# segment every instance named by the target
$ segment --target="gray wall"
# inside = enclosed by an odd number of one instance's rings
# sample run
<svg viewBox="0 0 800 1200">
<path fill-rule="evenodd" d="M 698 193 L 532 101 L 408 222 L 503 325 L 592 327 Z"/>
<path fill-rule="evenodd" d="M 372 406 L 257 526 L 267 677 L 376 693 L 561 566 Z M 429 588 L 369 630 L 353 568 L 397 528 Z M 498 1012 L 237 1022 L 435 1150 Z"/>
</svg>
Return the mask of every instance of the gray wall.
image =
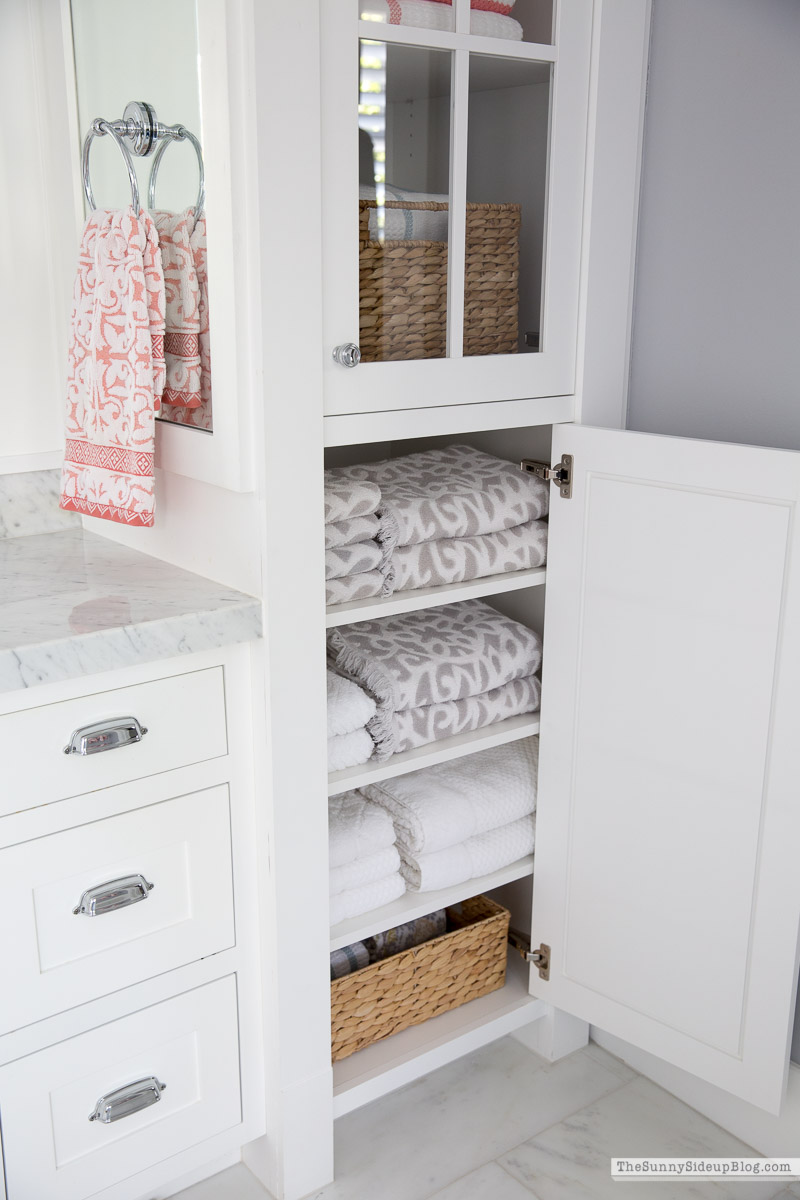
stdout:
<svg viewBox="0 0 800 1200">
<path fill-rule="evenodd" d="M 646 116 L 632 344 L 629 427 L 645 431 L 800 449 L 800 2 L 796 0 L 653 0 L 653 28 Z"/>
</svg>

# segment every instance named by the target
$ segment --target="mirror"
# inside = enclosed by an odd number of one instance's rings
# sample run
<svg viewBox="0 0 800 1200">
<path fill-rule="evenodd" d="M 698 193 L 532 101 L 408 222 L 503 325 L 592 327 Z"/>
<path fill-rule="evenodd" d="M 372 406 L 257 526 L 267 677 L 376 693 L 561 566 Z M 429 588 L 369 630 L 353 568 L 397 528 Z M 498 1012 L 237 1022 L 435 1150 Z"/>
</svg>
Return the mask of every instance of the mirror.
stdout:
<svg viewBox="0 0 800 1200">
<path fill-rule="evenodd" d="M 204 146 L 200 99 L 200 60 L 196 0 L 141 0 L 134 9 L 122 0 L 70 0 L 79 128 L 82 141 L 95 119 L 119 120 L 130 101 L 144 101 L 151 105 L 162 125 L 183 125 Z M 159 420 L 208 432 L 213 430 L 208 309 L 205 213 L 195 215 L 200 182 L 196 150 L 188 139 L 172 141 L 158 157 L 153 210 L 162 242 L 167 298 L 167 326 L 166 331 L 167 383 Z M 89 165 L 93 194 L 98 208 L 120 208 L 131 204 L 130 183 L 120 151 L 111 136 L 97 136 L 92 141 Z M 148 206 L 148 188 L 156 153 L 132 158 L 143 206 Z"/>
</svg>

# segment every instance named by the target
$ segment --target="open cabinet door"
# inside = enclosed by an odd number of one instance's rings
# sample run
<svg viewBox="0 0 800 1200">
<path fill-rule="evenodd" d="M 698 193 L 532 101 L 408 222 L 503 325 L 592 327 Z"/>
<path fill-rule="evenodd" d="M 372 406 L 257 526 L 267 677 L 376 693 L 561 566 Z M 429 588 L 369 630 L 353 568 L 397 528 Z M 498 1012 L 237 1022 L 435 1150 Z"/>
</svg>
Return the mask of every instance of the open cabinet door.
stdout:
<svg viewBox="0 0 800 1200">
<path fill-rule="evenodd" d="M 555 1005 L 769 1111 L 778 1112 L 782 1100 L 795 995 L 800 904 L 800 550 L 796 511 L 800 488 L 800 454 L 575 426 L 554 430 L 553 462 L 566 452 L 574 457 L 571 499 L 552 487 L 532 942 L 550 946 L 549 981 L 532 969 L 532 992 Z"/>
</svg>

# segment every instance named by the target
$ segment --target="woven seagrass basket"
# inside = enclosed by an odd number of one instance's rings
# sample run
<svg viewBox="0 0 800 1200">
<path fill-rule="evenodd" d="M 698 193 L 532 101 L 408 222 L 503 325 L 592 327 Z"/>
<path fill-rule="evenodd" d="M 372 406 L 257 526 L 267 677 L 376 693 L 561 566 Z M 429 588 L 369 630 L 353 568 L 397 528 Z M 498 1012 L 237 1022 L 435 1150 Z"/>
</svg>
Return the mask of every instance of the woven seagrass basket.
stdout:
<svg viewBox="0 0 800 1200">
<path fill-rule="evenodd" d="M 363 362 L 390 361 L 445 357 L 446 347 L 447 274 L 448 247 L 446 242 L 408 239 L 373 241 L 369 235 L 369 211 L 377 207 L 376 202 L 360 200 L 359 205 L 360 349 Z M 518 297 L 520 206 L 515 204 L 468 204 L 466 208 L 466 241 L 464 339 L 464 356 L 517 353 L 518 346 Z M 448 203 L 387 201 L 385 207 L 407 210 L 447 211 Z"/>
<path fill-rule="evenodd" d="M 331 990 L 332 1061 L 337 1061 L 377 1041 L 502 987 L 505 979 L 509 911 L 484 896 L 477 896 L 447 910 L 449 933 L 332 981 Z"/>
</svg>

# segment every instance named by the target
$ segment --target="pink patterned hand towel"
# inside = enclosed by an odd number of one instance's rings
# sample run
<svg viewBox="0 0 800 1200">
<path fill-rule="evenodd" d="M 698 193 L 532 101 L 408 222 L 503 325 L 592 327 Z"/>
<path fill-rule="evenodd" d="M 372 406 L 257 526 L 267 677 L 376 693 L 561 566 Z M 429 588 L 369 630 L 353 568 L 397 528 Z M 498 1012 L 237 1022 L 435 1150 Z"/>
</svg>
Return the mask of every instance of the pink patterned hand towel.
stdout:
<svg viewBox="0 0 800 1200">
<path fill-rule="evenodd" d="M 165 342 L 166 382 L 162 398 L 163 403 L 193 409 L 201 405 L 200 307 L 200 292 L 194 253 L 189 241 L 194 221 L 193 209 L 177 214 L 159 210 L 152 214 L 157 228 L 163 268 L 166 306 L 165 313 Z"/>
<path fill-rule="evenodd" d="M 164 286 L 156 227 L 148 213 L 137 216 L 132 208 L 119 211 L 94 211 L 87 222 L 81 242 L 72 311 L 68 368 L 65 458 L 59 507 L 133 526 L 152 526 L 154 519 L 154 422 L 164 384 Z"/>
</svg>

